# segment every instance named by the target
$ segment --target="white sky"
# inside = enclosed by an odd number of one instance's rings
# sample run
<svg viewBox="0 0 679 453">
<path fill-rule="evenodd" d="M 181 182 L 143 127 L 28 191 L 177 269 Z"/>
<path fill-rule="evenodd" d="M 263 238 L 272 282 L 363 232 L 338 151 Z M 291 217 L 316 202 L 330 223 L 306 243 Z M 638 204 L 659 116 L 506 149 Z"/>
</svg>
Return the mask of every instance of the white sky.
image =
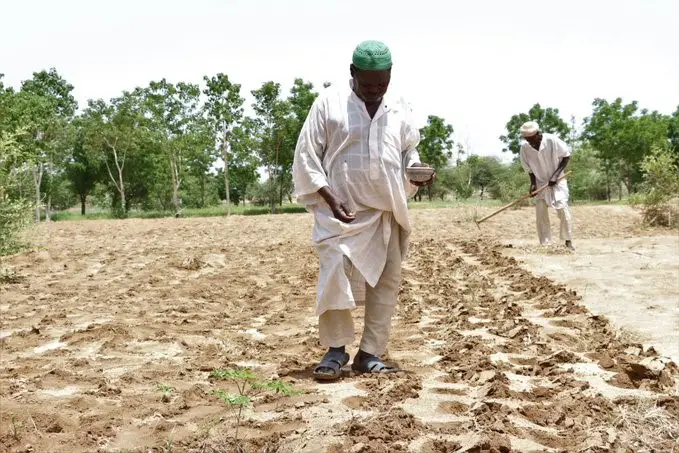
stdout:
<svg viewBox="0 0 679 453">
<path fill-rule="evenodd" d="M 270 79 L 281 83 L 286 93 L 295 77 L 302 77 L 321 89 L 323 81 L 346 83 L 351 54 L 356 44 L 365 39 L 381 39 L 391 48 L 394 61 L 391 91 L 407 96 L 423 123 L 429 113 L 442 116 L 455 127 L 455 139 L 471 144 L 473 154 L 501 155 L 502 143 L 497 139 L 512 114 L 528 110 L 535 102 L 560 109 L 562 117 L 568 122 L 572 113 L 579 122 L 590 113 L 593 98 L 639 100 L 640 106 L 670 114 L 679 103 L 679 0 L 578 0 L 544 1 L 479 0 L 471 1 L 335 0 L 170 0 L 158 1 L 0 0 L 0 73 L 5 73 L 5 84 L 16 86 L 34 72 L 54 66 L 75 88 L 74 94 L 83 108 L 88 98 L 105 98 L 161 78 L 202 84 L 202 76 L 223 72 L 242 85 L 249 105 L 249 92 Z"/>
</svg>

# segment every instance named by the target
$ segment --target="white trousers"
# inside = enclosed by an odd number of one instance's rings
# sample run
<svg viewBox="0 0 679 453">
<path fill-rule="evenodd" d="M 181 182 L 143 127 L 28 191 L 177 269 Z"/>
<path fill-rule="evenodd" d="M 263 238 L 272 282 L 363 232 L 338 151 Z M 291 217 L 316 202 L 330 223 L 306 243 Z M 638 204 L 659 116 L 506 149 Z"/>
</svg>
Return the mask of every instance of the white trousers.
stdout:
<svg viewBox="0 0 679 453">
<path fill-rule="evenodd" d="M 549 244 L 551 241 L 551 228 L 549 214 L 550 207 L 548 205 L 543 199 L 536 199 L 536 226 L 540 244 Z M 560 220 L 560 240 L 572 240 L 572 217 L 568 205 L 566 205 L 561 209 L 555 209 Z"/>
<path fill-rule="evenodd" d="M 391 320 L 397 304 L 401 275 L 400 225 L 392 219 L 392 227 L 387 252 L 385 267 L 375 287 L 363 282 L 364 288 L 352 288 L 353 292 L 365 290 L 365 310 L 363 335 L 359 346 L 362 351 L 378 356 L 385 353 L 391 329 Z M 355 335 L 354 324 L 352 316 L 352 310 L 327 310 L 319 318 L 319 337 L 321 345 L 328 347 L 339 347 L 353 344 Z M 350 280 L 352 272 L 358 272 L 347 258 L 345 260 L 345 271 Z"/>
</svg>

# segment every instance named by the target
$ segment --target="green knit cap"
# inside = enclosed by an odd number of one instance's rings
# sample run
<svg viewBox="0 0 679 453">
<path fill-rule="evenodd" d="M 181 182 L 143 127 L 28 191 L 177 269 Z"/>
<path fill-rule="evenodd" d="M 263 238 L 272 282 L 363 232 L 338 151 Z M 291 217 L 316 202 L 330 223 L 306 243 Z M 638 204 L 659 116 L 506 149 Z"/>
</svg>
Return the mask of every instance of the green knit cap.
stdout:
<svg viewBox="0 0 679 453">
<path fill-rule="evenodd" d="M 382 42 L 373 40 L 369 40 L 360 43 L 354 50 L 352 61 L 355 67 L 361 70 L 374 71 L 379 71 L 391 69 L 392 63 L 391 54 L 389 48 Z"/>
</svg>

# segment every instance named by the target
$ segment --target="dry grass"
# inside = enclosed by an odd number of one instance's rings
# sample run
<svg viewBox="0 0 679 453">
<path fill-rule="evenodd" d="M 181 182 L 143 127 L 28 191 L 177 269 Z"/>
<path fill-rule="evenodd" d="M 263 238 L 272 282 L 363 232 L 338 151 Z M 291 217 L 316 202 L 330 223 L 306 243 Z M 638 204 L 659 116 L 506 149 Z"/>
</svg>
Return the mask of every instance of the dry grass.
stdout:
<svg viewBox="0 0 679 453">
<path fill-rule="evenodd" d="M 19 275 L 18 275 L 14 268 L 7 266 L 0 266 L 0 284 L 6 284 L 19 283 L 23 278 Z"/>
<path fill-rule="evenodd" d="M 617 407 L 619 415 L 615 425 L 624 444 L 641 448 L 647 448 L 653 451 L 667 451 L 668 445 L 672 445 L 672 451 L 679 451 L 679 419 L 664 408 L 658 405 L 658 400 L 631 399 L 620 403 Z"/>
<path fill-rule="evenodd" d="M 649 206 L 644 209 L 644 221 L 648 226 L 675 228 L 679 227 L 679 208 L 677 205 L 670 204 L 666 205 L 659 205 Z"/>
<path fill-rule="evenodd" d="M 639 344 L 644 342 L 644 337 L 637 332 L 633 330 L 625 328 L 619 328 L 616 333 L 616 339 L 623 343 L 628 344 Z"/>
</svg>

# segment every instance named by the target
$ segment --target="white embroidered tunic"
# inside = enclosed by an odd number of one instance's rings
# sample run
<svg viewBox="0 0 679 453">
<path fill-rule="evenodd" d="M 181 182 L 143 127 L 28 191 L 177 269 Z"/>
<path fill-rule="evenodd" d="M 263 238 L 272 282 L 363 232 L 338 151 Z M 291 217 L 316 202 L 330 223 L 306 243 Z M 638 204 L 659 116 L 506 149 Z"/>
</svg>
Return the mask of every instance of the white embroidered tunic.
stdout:
<svg viewBox="0 0 679 453">
<path fill-rule="evenodd" d="M 411 228 L 406 200 L 418 191 L 408 180 L 403 169 L 420 161 L 416 147 L 421 139 L 410 108 L 402 98 L 395 99 L 386 94 L 373 119 L 369 116 L 364 103 L 349 87 L 330 87 L 320 94 L 312 106 L 298 139 L 293 165 L 294 195 L 315 217 L 312 240 L 319 253 L 320 266 L 316 313 L 320 315 L 326 310 L 353 309 L 358 301 L 344 270 L 344 256 L 348 257 L 368 285 L 375 286 L 384 268 L 391 229 L 391 215 L 402 228 L 401 243 L 402 258 L 406 255 Z M 345 223 L 335 218 L 327 204 L 316 191 L 327 185 L 336 193 L 357 217 L 352 223 Z"/>
</svg>

